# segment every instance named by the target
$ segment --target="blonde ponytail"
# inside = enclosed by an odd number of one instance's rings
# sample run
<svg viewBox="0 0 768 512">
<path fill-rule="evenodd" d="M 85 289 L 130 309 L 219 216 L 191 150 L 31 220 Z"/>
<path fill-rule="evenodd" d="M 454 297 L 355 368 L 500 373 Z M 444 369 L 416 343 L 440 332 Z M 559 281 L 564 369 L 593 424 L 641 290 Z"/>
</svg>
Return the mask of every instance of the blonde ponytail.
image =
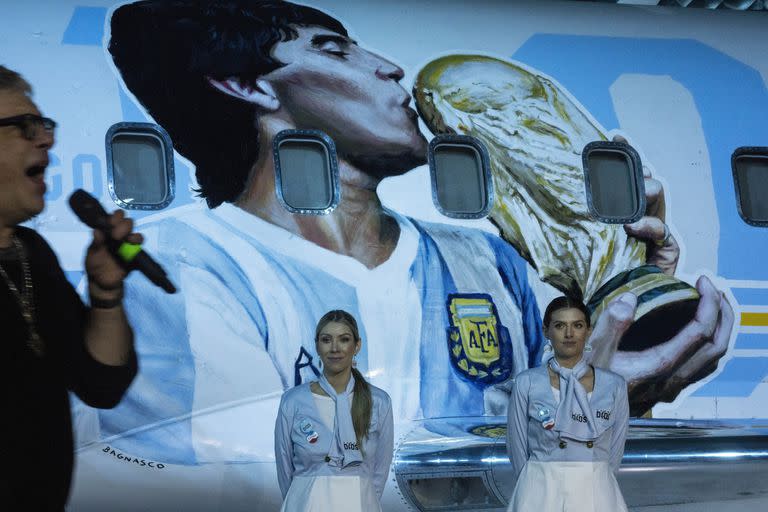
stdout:
<svg viewBox="0 0 768 512">
<path fill-rule="evenodd" d="M 355 379 L 354 394 L 351 409 L 352 419 L 358 445 L 363 455 L 363 442 L 367 437 L 371 426 L 372 396 L 369 385 L 362 375 L 356 368 L 352 368 L 352 373 Z"/>
</svg>

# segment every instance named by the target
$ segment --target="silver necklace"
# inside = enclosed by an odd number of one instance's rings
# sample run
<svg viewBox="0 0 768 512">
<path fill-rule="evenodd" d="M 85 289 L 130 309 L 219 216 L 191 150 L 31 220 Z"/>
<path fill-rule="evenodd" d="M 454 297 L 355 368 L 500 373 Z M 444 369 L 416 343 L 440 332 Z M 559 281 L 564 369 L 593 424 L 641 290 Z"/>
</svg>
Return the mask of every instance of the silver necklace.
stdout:
<svg viewBox="0 0 768 512">
<path fill-rule="evenodd" d="M 23 279 L 23 291 L 19 291 L 18 287 L 8 275 L 0 263 L 0 275 L 14 296 L 19 306 L 28 329 L 27 346 L 38 356 L 42 357 L 45 352 L 44 342 L 37 331 L 35 317 L 35 309 L 32 278 L 29 264 L 24 246 L 16 236 L 12 236 L 12 242 L 20 261 L 22 269 Z"/>
</svg>

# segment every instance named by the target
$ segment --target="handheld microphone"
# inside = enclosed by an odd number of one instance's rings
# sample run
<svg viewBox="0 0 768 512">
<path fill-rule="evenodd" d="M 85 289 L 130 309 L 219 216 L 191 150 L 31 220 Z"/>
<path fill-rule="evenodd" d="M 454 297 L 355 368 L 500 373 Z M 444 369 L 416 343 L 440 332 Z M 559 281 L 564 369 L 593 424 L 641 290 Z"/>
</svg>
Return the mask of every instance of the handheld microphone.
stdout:
<svg viewBox="0 0 768 512">
<path fill-rule="evenodd" d="M 80 220 L 91 228 L 101 231 L 106 237 L 106 242 L 111 252 L 119 262 L 129 270 L 139 270 L 153 283 L 168 293 L 176 293 L 176 287 L 172 284 L 163 268 L 148 255 L 139 245 L 112 239 L 110 235 L 111 227 L 108 220 L 109 216 L 96 198 L 81 189 L 77 189 L 69 198 L 69 205 Z"/>
</svg>

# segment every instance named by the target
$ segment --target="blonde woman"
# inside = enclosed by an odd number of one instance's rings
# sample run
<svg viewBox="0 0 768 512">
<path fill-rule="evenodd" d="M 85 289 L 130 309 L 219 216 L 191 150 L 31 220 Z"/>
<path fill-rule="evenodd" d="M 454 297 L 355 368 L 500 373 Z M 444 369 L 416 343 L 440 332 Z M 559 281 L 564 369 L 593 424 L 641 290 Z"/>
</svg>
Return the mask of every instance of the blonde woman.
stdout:
<svg viewBox="0 0 768 512">
<path fill-rule="evenodd" d="M 362 343 L 355 318 L 345 311 L 336 310 L 326 313 L 318 322 L 315 335 L 316 349 L 324 370 L 318 380 L 300 385 L 285 392 L 282 398 L 275 429 L 275 452 L 279 484 L 284 499 L 281 511 L 288 512 L 375 512 L 381 510 L 380 503 L 393 456 L 393 422 L 390 398 L 386 392 L 369 384 L 353 365 L 354 356 L 359 352 Z"/>
<path fill-rule="evenodd" d="M 591 332 L 589 312 L 583 304 L 566 297 L 559 297 L 548 305 L 543 319 L 544 333 L 551 343 L 552 353 L 543 366 L 525 371 L 516 376 L 508 411 L 507 450 L 518 480 L 508 510 L 512 512 L 621 512 L 627 509 L 614 474 L 618 470 L 623 454 L 629 415 L 626 383 L 622 377 L 609 371 L 591 366 L 584 356 L 586 342 Z"/>
</svg>

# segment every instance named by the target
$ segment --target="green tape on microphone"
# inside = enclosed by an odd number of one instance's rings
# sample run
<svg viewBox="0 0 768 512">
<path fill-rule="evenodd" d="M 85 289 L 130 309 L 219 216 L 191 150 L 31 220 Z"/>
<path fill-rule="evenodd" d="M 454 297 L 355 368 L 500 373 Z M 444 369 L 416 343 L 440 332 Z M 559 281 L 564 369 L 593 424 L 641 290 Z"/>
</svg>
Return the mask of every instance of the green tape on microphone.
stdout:
<svg viewBox="0 0 768 512">
<path fill-rule="evenodd" d="M 141 244 L 135 244 L 123 242 L 116 251 L 124 261 L 130 263 L 142 250 Z"/>
</svg>

